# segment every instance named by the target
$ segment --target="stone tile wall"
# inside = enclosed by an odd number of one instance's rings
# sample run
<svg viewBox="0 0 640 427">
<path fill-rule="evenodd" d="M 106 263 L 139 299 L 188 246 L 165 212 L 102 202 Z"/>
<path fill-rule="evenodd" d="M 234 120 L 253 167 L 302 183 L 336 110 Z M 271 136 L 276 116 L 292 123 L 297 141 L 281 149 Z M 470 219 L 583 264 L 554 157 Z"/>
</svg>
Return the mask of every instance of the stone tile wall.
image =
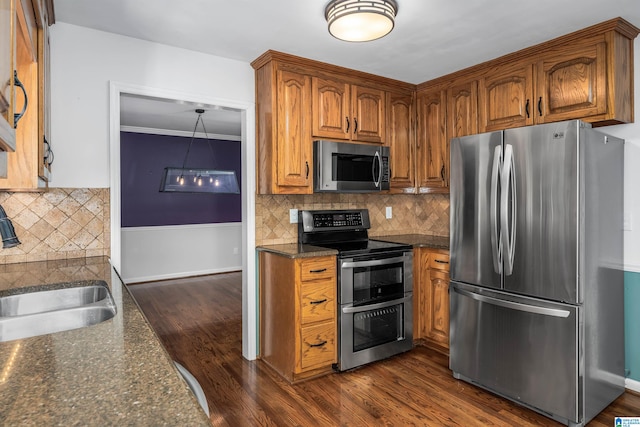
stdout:
<svg viewBox="0 0 640 427">
<path fill-rule="evenodd" d="M 297 224 L 289 224 L 289 209 L 345 209 L 368 208 L 371 222 L 370 236 L 409 234 L 417 233 L 449 236 L 449 194 L 401 195 L 342 194 L 314 194 L 310 195 L 256 195 L 256 246 L 287 243 L 295 243 L 297 239 Z M 392 219 L 386 219 L 384 209 L 388 206 L 392 207 Z"/>
<path fill-rule="evenodd" d="M 108 188 L 89 189 L 85 188 L 52 188 L 45 192 L 0 192 L 0 203 L 11 220 L 21 244 L 15 247 L 6 249 L 0 248 L 0 264 L 6 264 L 35 261 L 56 260 L 110 255 L 110 194 Z"/>
</svg>

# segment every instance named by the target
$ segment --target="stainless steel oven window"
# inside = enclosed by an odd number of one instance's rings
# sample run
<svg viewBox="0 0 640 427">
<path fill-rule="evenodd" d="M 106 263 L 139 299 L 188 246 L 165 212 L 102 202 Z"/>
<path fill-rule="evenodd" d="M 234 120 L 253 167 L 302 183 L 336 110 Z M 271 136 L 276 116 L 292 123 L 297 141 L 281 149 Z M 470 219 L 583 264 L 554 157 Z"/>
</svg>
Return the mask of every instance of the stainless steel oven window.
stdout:
<svg viewBox="0 0 640 427">
<path fill-rule="evenodd" d="M 356 352 L 390 342 L 394 342 L 403 337 L 403 317 L 402 303 L 391 307 L 383 308 L 353 314 L 353 351 Z"/>
</svg>

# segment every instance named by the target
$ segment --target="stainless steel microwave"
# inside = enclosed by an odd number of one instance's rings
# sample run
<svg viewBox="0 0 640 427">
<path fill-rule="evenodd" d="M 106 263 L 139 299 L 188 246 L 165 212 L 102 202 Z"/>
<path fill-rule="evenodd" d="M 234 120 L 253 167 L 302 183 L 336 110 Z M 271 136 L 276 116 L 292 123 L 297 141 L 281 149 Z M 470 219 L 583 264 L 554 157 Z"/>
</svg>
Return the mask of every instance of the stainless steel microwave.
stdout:
<svg viewBox="0 0 640 427">
<path fill-rule="evenodd" d="M 355 193 L 376 192 L 389 189 L 389 147 L 373 145 L 319 140 L 314 142 L 314 192 L 347 192 Z"/>
</svg>

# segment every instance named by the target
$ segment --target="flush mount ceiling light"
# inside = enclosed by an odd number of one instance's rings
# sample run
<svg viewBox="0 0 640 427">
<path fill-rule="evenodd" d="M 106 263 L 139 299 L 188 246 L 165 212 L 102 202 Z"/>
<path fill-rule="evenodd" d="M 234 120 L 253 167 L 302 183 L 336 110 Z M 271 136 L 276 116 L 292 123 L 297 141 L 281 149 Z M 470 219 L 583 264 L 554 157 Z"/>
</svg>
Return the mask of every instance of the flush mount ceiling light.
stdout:
<svg viewBox="0 0 640 427">
<path fill-rule="evenodd" d="M 328 23 L 328 28 L 331 35 L 341 40 L 355 42 L 362 42 L 378 39 L 388 34 L 394 27 L 394 21 L 398 10 L 397 3 L 393 0 L 332 0 L 325 9 L 325 17 Z"/>
<path fill-rule="evenodd" d="M 177 192 L 231 194 L 239 194 L 240 192 L 238 183 L 235 171 L 200 168 L 187 168 L 186 164 L 188 156 L 196 134 L 198 123 L 202 123 L 202 125 L 212 157 L 213 157 L 213 150 L 202 117 L 205 109 L 196 109 L 195 111 L 198 115 L 191 140 L 183 161 L 182 167 L 165 167 L 163 176 L 160 187 L 160 192 Z"/>
</svg>

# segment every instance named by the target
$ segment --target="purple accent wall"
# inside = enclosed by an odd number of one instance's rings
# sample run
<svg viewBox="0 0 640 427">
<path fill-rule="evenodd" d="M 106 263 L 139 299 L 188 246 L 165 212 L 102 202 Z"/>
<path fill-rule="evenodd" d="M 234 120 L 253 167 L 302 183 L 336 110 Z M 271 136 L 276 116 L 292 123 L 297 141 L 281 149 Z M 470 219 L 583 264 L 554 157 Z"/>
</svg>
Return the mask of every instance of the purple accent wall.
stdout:
<svg viewBox="0 0 640 427">
<path fill-rule="evenodd" d="M 130 227 L 241 222 L 241 194 L 204 194 L 182 193 L 163 193 L 159 191 L 162 176 L 165 167 L 181 167 L 191 138 L 182 137 L 121 132 L 121 227 Z M 201 168 L 216 168 L 226 170 L 235 170 L 241 187 L 241 143 L 236 141 L 210 140 L 214 153 L 213 158 L 205 139 L 195 138 L 187 160 L 186 167 Z"/>
</svg>

